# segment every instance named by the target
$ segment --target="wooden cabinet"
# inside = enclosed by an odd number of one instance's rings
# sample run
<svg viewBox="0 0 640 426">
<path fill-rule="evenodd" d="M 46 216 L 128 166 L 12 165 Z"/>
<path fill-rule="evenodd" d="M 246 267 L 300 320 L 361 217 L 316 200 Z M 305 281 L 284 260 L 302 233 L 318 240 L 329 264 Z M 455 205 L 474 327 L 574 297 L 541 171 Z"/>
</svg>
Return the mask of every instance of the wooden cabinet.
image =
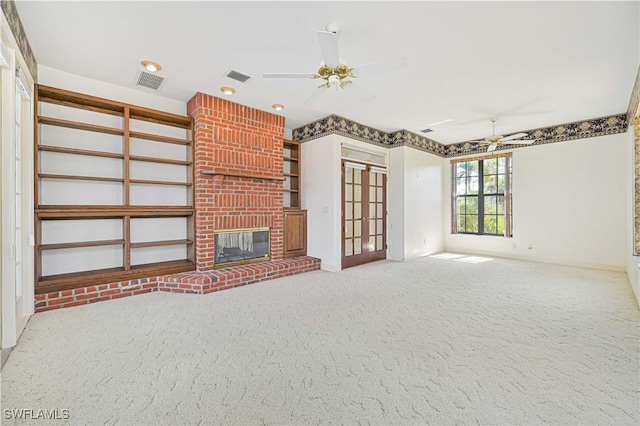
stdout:
<svg viewBox="0 0 640 426">
<path fill-rule="evenodd" d="M 307 247 L 307 211 L 299 209 L 284 209 L 284 257 L 286 258 L 306 255 Z"/>
<path fill-rule="evenodd" d="M 300 173 L 301 169 L 300 154 L 300 142 L 288 140 L 284 140 L 283 161 L 283 175 L 285 179 L 283 185 L 284 227 L 284 257 L 287 258 L 306 255 L 307 249 L 307 214 L 306 210 L 301 210 L 301 194 Z"/>
</svg>

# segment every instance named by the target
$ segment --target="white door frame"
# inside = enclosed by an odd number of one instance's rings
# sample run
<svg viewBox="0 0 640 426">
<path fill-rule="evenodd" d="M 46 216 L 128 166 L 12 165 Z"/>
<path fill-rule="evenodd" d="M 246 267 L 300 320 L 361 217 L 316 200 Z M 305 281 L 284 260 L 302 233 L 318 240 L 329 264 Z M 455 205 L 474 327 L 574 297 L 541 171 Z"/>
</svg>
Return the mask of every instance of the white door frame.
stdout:
<svg viewBox="0 0 640 426">
<path fill-rule="evenodd" d="M 4 15 L 0 13 L 0 42 L 6 47 L 4 51 L 9 53 L 8 66 L 0 67 L 0 135 L 3 142 L 0 151 L 0 160 L 2 175 L 0 206 L 1 219 L 0 234 L 1 249 L 0 256 L 0 292 L 1 346 L 4 360 L 4 350 L 14 347 L 29 318 L 34 312 L 34 249 L 33 244 L 34 222 L 34 195 L 33 176 L 34 158 L 33 147 L 34 127 L 33 123 L 34 111 L 34 100 L 18 97 L 16 70 L 21 69 L 22 83 L 33 92 L 33 81 L 6 21 Z M 14 148 L 16 144 L 16 100 L 21 98 L 20 133 L 20 174 L 16 178 L 16 154 Z M 22 297 L 16 298 L 16 247 L 21 247 L 21 267 L 19 272 L 22 282 Z M 20 179 L 21 206 L 16 205 L 16 179 Z M 16 235 L 16 212 L 20 213 L 21 233 Z M 20 243 L 16 244 L 14 238 L 18 238 Z"/>
</svg>

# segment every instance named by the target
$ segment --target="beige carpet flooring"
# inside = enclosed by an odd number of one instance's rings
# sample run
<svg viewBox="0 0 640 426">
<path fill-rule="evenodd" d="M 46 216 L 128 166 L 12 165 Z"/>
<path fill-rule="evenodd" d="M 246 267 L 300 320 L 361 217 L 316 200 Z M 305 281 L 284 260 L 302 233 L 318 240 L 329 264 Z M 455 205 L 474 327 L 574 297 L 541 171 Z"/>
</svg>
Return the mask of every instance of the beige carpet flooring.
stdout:
<svg viewBox="0 0 640 426">
<path fill-rule="evenodd" d="M 384 261 L 335 273 L 317 271 L 204 296 L 156 293 L 34 315 L 2 372 L 2 424 L 11 424 L 5 409 L 69 409 L 69 421 L 30 421 L 25 423 L 120 424 L 479 424 L 639 424 L 639 330 L 640 316 L 624 273 L 619 273 L 501 259 L 482 262 L 472 258 L 447 259 L 428 257 L 402 263 Z"/>
</svg>

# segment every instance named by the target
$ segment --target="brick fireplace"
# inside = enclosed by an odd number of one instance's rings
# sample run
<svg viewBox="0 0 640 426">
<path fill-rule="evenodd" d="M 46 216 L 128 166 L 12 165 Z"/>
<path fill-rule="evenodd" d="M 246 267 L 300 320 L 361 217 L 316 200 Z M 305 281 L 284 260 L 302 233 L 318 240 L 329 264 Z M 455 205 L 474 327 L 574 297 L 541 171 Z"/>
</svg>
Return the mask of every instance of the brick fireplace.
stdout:
<svg viewBox="0 0 640 426">
<path fill-rule="evenodd" d="M 242 105 L 202 93 L 198 93 L 188 102 L 187 111 L 194 124 L 194 172 L 195 196 L 194 205 L 196 210 L 195 231 L 196 242 L 195 247 L 196 271 L 159 278 L 159 290 L 179 292 L 205 293 L 287 275 L 319 269 L 319 260 L 307 257 L 283 260 L 284 251 L 283 230 L 284 223 L 283 206 L 283 151 L 284 117 Z M 221 269 L 215 262 L 215 234 L 221 231 L 253 228 L 268 228 L 270 232 L 270 260 Z"/>
<path fill-rule="evenodd" d="M 165 276 L 157 276 L 40 294 L 36 295 L 36 312 L 108 300 L 156 291 L 203 294 L 319 269 L 320 259 L 303 256 L 284 260 L 283 163 L 283 147 L 284 117 L 255 109 L 198 92 L 188 103 L 188 113 L 194 122 L 194 206 L 196 211 L 194 252 L 196 271 Z M 215 233 L 221 230 L 268 228 L 270 244 L 269 258 L 264 261 L 221 268 L 215 264 Z"/>
<path fill-rule="evenodd" d="M 195 149 L 194 153 L 196 228 L 196 262 L 197 272 L 211 271 L 214 267 L 214 230 L 266 227 L 271 228 L 271 260 L 283 259 L 283 197 L 282 186 L 284 117 L 255 109 L 198 92 L 188 103 L 188 114 L 193 118 Z M 245 177 L 236 175 L 257 176 L 261 178 Z"/>
</svg>

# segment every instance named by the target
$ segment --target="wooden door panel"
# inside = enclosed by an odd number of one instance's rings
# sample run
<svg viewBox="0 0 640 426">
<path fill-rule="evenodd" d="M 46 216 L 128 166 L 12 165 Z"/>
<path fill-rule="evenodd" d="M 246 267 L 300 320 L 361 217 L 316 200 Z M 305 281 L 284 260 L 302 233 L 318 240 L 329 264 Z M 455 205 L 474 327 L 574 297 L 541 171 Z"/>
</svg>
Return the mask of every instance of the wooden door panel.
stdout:
<svg viewBox="0 0 640 426">
<path fill-rule="evenodd" d="M 342 196 L 343 240 L 342 264 L 343 268 L 386 258 L 386 175 L 383 173 L 371 171 L 369 166 L 362 165 L 354 167 L 348 166 L 343 162 L 343 192 Z"/>
</svg>

